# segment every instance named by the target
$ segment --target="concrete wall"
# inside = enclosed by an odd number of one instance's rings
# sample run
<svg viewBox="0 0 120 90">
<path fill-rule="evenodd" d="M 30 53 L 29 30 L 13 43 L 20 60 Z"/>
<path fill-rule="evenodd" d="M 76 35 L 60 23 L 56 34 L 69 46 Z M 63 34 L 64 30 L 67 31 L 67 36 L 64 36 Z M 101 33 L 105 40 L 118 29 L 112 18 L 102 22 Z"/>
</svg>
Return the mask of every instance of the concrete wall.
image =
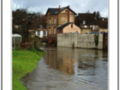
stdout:
<svg viewBox="0 0 120 90">
<path fill-rule="evenodd" d="M 66 47 L 72 47 L 72 46 L 74 42 L 75 47 L 77 47 L 77 37 L 76 33 L 66 33 L 64 34 L 57 34 L 57 44 L 59 48 L 59 46 Z"/>
<path fill-rule="evenodd" d="M 94 34 L 85 34 L 71 33 L 67 33 L 63 34 L 57 34 L 57 46 L 60 47 L 72 47 L 74 42 L 74 47 L 85 48 L 92 48 L 103 49 L 103 34 L 99 34 L 99 41 L 98 46 L 95 45 L 94 36 Z"/>
</svg>

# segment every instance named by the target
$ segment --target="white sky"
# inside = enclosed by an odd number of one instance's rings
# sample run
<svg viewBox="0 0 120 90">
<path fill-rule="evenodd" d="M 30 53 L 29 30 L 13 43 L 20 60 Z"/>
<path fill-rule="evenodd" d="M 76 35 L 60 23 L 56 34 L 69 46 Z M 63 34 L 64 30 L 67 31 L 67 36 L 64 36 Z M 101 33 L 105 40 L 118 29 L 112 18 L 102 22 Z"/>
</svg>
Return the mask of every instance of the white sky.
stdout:
<svg viewBox="0 0 120 90">
<path fill-rule="evenodd" d="M 44 14 L 45 14 L 48 8 L 55 8 L 59 7 L 59 5 L 62 7 L 68 6 L 69 5 L 71 9 L 77 13 L 85 13 L 89 10 L 92 14 L 94 11 L 99 11 L 102 17 L 108 17 L 108 0 L 12 0 L 12 9 L 14 10 L 20 8 L 28 8 L 29 11 L 34 12 L 40 12 Z"/>
</svg>

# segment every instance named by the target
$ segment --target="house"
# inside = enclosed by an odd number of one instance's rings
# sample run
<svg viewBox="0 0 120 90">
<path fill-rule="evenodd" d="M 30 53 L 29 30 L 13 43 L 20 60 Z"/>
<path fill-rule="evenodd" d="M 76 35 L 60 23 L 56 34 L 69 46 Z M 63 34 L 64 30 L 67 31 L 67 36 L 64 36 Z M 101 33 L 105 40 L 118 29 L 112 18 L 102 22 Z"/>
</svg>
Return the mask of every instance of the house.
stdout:
<svg viewBox="0 0 120 90">
<path fill-rule="evenodd" d="M 79 13 L 77 17 L 76 18 L 76 23 L 75 24 L 81 28 L 81 32 L 82 34 L 89 33 L 93 32 L 98 31 L 99 28 L 97 23 L 96 12 L 92 13 Z"/>
<path fill-rule="evenodd" d="M 47 37 L 47 30 L 42 28 L 39 28 L 35 30 L 29 29 L 30 30 L 28 31 L 33 33 L 32 37 L 37 36 L 41 38 L 43 38 Z"/>
<path fill-rule="evenodd" d="M 71 22 L 67 23 L 66 23 L 62 25 L 57 28 L 57 33 L 81 33 L 81 29 L 73 23 Z"/>
<path fill-rule="evenodd" d="M 108 19 L 106 18 L 101 18 L 98 20 L 99 32 L 104 32 L 102 33 L 107 32 L 108 32 Z"/>
<path fill-rule="evenodd" d="M 47 13 L 46 11 L 47 22 L 46 20 L 47 26 L 47 36 L 50 37 L 56 37 L 57 33 L 57 28 L 62 25 L 66 23 L 72 22 L 75 23 L 75 16 L 76 14 L 69 6 L 65 7 L 60 7 L 60 6 L 57 8 L 48 8 Z"/>
<path fill-rule="evenodd" d="M 41 38 L 43 38 L 47 37 L 47 30 L 42 28 L 38 28 L 36 32 L 35 31 L 36 35 L 37 36 Z"/>
</svg>

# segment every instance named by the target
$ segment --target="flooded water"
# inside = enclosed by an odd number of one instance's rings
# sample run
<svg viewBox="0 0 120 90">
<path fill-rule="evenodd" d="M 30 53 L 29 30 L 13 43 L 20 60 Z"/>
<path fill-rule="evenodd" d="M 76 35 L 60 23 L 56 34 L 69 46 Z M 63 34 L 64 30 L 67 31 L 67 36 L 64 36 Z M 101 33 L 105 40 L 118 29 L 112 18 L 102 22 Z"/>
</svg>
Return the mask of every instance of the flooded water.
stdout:
<svg viewBox="0 0 120 90">
<path fill-rule="evenodd" d="M 37 63 L 38 67 L 34 69 L 31 73 L 29 73 L 26 75 L 21 79 L 22 83 L 26 86 L 28 90 L 108 90 L 108 60 L 107 51 L 99 50 L 86 49 L 82 49 L 74 48 L 76 49 L 68 48 L 40 48 L 43 49 L 47 54 Z"/>
</svg>

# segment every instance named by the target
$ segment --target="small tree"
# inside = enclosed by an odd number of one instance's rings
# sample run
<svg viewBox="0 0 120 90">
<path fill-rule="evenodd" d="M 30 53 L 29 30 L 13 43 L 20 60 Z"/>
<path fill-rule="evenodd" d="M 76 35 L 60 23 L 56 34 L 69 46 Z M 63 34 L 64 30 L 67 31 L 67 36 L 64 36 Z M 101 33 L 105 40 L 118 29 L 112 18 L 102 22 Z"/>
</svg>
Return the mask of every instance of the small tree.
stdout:
<svg viewBox="0 0 120 90">
<path fill-rule="evenodd" d="M 35 13 L 33 12 L 29 13 L 28 14 L 27 9 L 18 9 L 14 11 L 11 12 L 13 13 L 12 16 L 13 14 L 12 19 L 13 25 L 12 23 L 13 30 L 12 31 L 13 33 L 17 33 L 22 35 L 22 39 L 24 39 L 21 41 L 25 42 L 29 42 L 27 41 L 35 43 L 35 42 L 34 38 L 33 40 L 28 36 L 31 36 L 31 33 L 29 31 L 31 28 L 33 31 L 32 35 L 35 36 L 33 35 L 34 33 L 37 29 L 38 28 L 40 28 L 40 25 L 43 25 L 44 29 L 46 26 L 46 19 L 45 15 L 43 15 L 40 13 Z M 17 29 L 13 26 L 18 26 L 18 28 Z M 39 41 L 37 37 L 38 43 Z"/>
<path fill-rule="evenodd" d="M 31 20 L 27 13 L 27 10 L 25 9 L 18 9 L 15 11 L 13 11 L 13 21 L 12 19 L 13 22 L 13 33 L 18 33 L 22 35 L 22 38 L 23 36 L 26 40 L 29 34 L 29 28 L 31 24 Z M 17 30 L 14 26 L 15 25 L 19 26 L 18 27 Z"/>
</svg>

